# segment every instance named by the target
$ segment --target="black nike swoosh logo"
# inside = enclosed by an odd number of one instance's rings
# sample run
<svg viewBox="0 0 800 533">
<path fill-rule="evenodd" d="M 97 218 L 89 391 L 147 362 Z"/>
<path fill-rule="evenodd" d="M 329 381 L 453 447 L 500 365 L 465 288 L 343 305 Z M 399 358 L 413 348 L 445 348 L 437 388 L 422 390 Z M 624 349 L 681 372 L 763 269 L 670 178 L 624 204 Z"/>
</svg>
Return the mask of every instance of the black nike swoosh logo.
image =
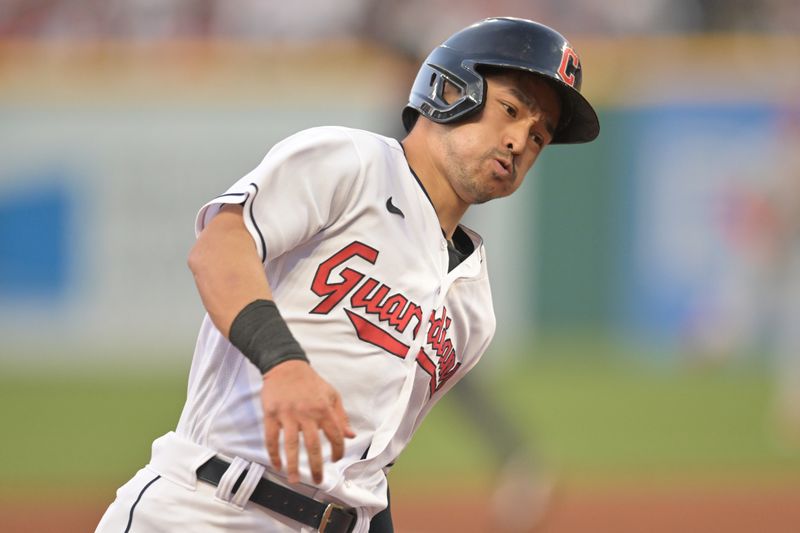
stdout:
<svg viewBox="0 0 800 533">
<path fill-rule="evenodd" d="M 392 197 L 389 197 L 386 202 L 386 207 L 389 212 L 400 216 L 405 219 L 404 213 L 397 207 L 392 203 Z"/>
</svg>

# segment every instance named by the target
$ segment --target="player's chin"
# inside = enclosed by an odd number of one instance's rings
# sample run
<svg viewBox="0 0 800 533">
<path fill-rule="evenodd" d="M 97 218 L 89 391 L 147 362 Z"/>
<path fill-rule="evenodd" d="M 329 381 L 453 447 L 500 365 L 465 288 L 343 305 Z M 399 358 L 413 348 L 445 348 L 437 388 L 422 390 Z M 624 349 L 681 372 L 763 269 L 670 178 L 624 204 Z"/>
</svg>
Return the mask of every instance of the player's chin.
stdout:
<svg viewBox="0 0 800 533">
<path fill-rule="evenodd" d="M 492 173 L 480 179 L 470 182 L 459 194 L 463 200 L 472 205 L 482 204 L 492 200 L 510 195 L 515 190 L 516 185 L 513 179 L 509 179 L 508 175 L 502 176 Z"/>
<path fill-rule="evenodd" d="M 510 195 L 512 191 L 507 188 L 493 187 L 493 188 L 484 190 L 474 195 L 473 201 L 471 203 L 476 205 L 485 203 L 492 200 L 505 197 Z"/>
<path fill-rule="evenodd" d="M 484 199 L 482 203 L 491 200 L 506 197 L 512 194 L 517 188 L 517 183 L 513 176 L 505 175 L 507 176 L 494 176 L 487 185 L 482 195 Z"/>
</svg>

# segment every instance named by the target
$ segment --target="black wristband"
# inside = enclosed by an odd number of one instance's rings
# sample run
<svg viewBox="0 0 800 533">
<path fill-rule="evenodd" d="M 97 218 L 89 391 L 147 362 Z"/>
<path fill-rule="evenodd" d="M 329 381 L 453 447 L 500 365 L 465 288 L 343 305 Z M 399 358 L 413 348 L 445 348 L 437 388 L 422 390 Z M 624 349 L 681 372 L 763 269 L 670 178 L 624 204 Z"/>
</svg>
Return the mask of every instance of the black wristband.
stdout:
<svg viewBox="0 0 800 533">
<path fill-rule="evenodd" d="M 232 344 L 264 374 L 278 364 L 290 360 L 308 360 L 304 351 L 293 336 L 273 301 L 260 299 L 252 302 L 246 306 L 237 314 L 230 327 L 229 339 Z"/>
</svg>

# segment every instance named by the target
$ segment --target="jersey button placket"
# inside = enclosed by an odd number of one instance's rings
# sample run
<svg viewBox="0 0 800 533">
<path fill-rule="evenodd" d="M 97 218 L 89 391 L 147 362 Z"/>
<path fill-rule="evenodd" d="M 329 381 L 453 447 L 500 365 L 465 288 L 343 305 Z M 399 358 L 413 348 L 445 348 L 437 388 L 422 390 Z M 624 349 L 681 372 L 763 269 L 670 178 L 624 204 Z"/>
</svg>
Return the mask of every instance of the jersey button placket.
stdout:
<svg viewBox="0 0 800 533">
<path fill-rule="evenodd" d="M 449 271 L 449 265 L 450 261 L 447 242 L 443 237 L 440 241 L 441 259 L 441 265 L 443 269 L 442 273 L 442 277 L 445 277 Z"/>
</svg>

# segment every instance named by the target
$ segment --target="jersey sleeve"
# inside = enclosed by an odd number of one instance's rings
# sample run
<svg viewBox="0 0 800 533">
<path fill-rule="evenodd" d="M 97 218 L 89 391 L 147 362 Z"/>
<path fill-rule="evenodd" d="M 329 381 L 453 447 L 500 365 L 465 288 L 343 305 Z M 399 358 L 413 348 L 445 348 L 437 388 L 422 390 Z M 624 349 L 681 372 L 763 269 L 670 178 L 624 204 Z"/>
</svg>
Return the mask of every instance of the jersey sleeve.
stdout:
<svg viewBox="0 0 800 533">
<path fill-rule="evenodd" d="M 239 180 L 224 193 L 203 206 L 197 215 L 195 229 L 197 236 L 226 203 L 243 205 L 244 222 L 253 238 L 263 263 L 265 263 L 300 245 L 331 224 L 342 215 L 362 174 L 359 154 L 349 133 L 342 128 L 326 127 L 303 131 L 288 138 L 274 146 L 258 166 Z"/>
</svg>

